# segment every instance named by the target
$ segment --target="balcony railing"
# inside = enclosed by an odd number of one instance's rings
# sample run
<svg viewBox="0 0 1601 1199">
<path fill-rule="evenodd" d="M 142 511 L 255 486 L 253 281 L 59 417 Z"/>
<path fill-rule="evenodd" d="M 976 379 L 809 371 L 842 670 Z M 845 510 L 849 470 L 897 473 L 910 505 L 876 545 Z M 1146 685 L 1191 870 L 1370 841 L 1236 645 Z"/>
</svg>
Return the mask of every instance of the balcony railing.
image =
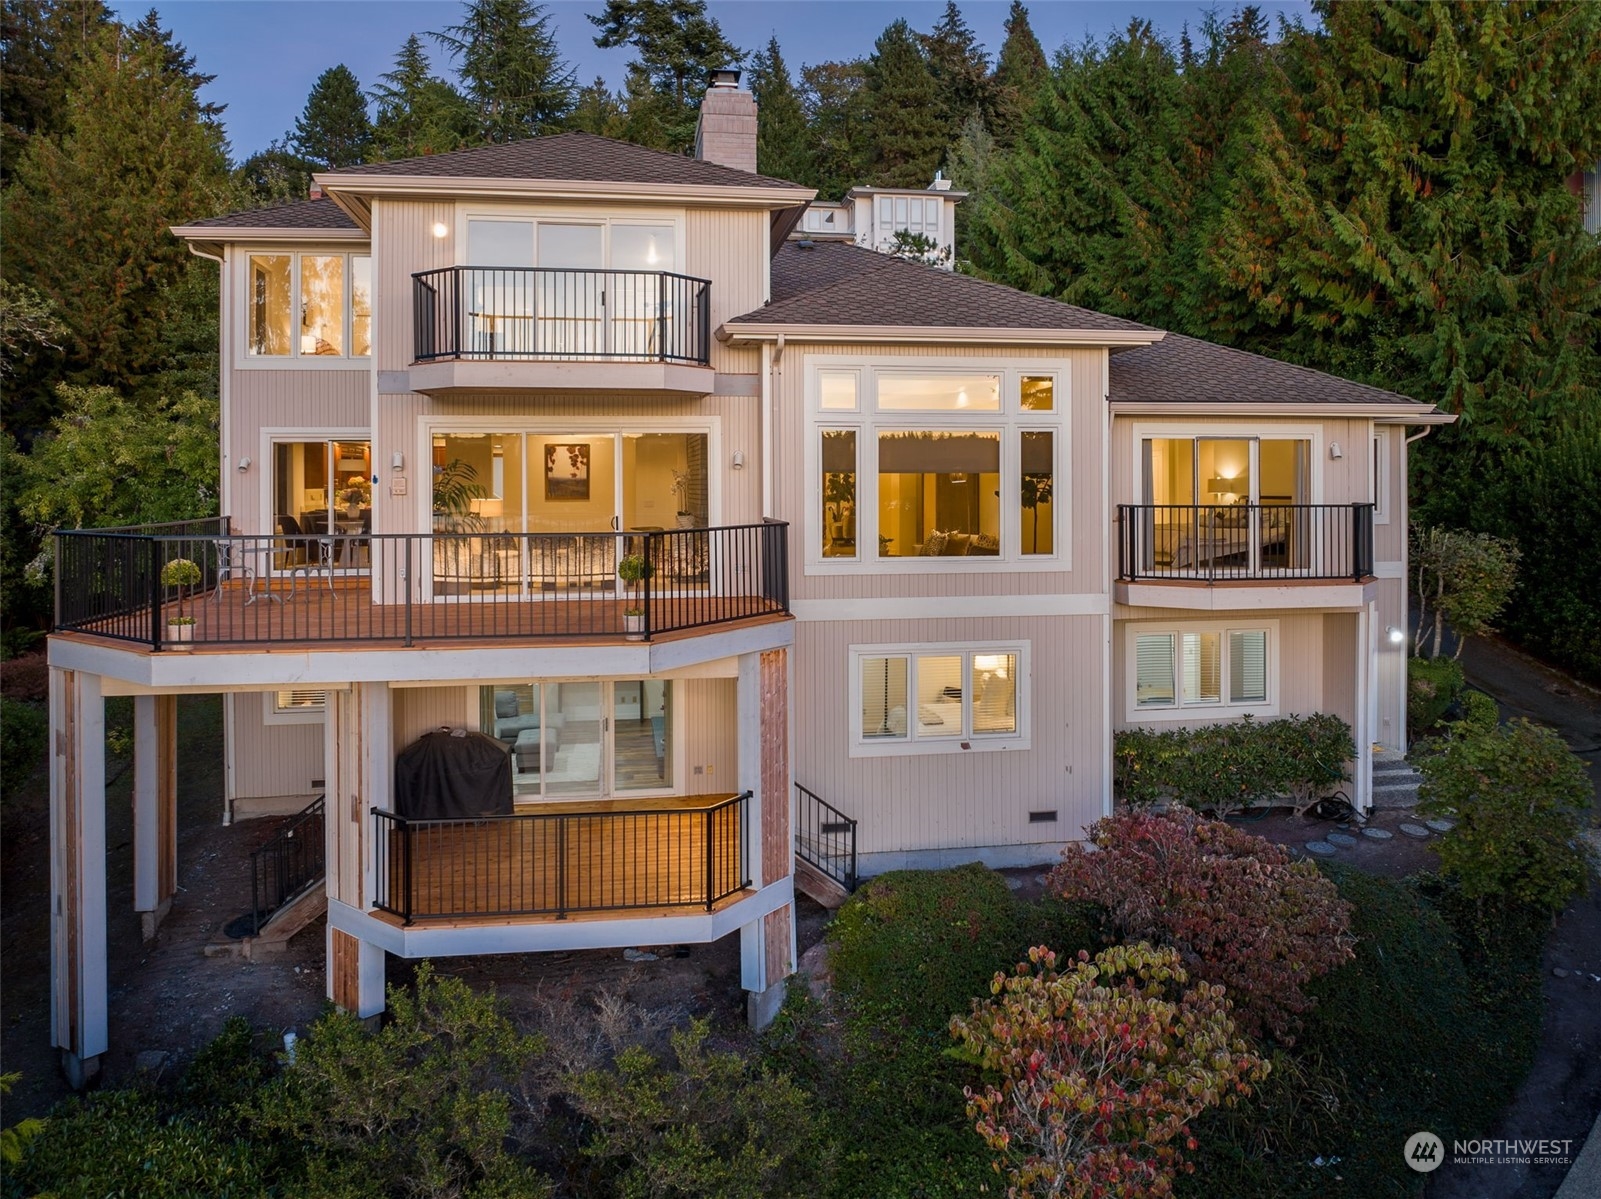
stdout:
<svg viewBox="0 0 1601 1199">
<path fill-rule="evenodd" d="M 651 637 L 788 611 L 787 525 L 781 522 L 705 528 L 627 532 L 246 536 L 227 533 L 223 519 L 172 526 L 57 533 L 55 628 L 145 645 L 153 649 L 330 642 L 409 645 L 491 639 Z M 631 585 L 619 575 L 619 566 L 636 557 L 644 576 Z M 195 573 L 169 568 L 178 558 L 194 563 Z M 179 587 L 182 573 L 198 574 L 197 581 Z"/>
<path fill-rule="evenodd" d="M 1118 514 L 1119 578 L 1126 580 L 1152 579 L 1209 582 L 1236 580 L 1360 580 L 1373 574 L 1373 505 L 1369 503 L 1339 504 L 1265 504 L 1217 505 L 1119 505 Z"/>
<path fill-rule="evenodd" d="M 709 362 L 710 316 L 709 281 L 667 272 L 585 269 L 452 267 L 414 273 L 414 360 L 519 360 L 656 362 L 705 365 Z"/>
<path fill-rule="evenodd" d="M 669 807 L 599 812 L 546 813 L 443 820 L 410 820 L 383 809 L 372 808 L 375 850 L 373 907 L 400 917 L 408 925 L 420 920 L 489 917 L 565 917 L 571 914 L 691 906 L 707 910 L 751 884 L 745 833 L 750 791 L 701 807 Z"/>
</svg>

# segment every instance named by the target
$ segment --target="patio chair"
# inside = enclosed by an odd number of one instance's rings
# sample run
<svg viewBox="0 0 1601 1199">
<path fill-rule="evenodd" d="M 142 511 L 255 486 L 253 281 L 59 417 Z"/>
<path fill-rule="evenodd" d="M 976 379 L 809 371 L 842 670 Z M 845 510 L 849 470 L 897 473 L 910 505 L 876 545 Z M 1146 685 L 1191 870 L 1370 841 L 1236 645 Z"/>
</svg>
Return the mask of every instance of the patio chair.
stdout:
<svg viewBox="0 0 1601 1199">
<path fill-rule="evenodd" d="M 225 579 L 233 580 L 241 577 L 245 580 L 247 594 L 253 598 L 257 569 L 247 561 L 245 556 L 233 542 L 228 540 L 218 540 L 213 542 L 217 562 L 215 584 L 211 598 L 214 603 L 220 600 L 222 585 Z"/>
</svg>

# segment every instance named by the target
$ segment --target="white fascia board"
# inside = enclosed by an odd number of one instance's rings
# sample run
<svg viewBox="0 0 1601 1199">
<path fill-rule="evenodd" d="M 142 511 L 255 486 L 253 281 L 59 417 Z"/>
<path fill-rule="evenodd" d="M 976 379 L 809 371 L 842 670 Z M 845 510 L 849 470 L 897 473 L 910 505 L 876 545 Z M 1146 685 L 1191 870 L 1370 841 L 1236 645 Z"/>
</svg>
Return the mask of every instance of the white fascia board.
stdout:
<svg viewBox="0 0 1601 1199">
<path fill-rule="evenodd" d="M 1169 404 L 1114 402 L 1109 405 L 1113 416 L 1159 416 L 1179 419 L 1220 416 L 1300 416 L 1372 418 L 1383 423 L 1410 425 L 1450 424 L 1457 418 L 1434 409 L 1420 406 L 1416 411 L 1406 407 L 1412 400 L 1394 403 L 1292 402 L 1211 404 L 1194 402 Z"/>
<path fill-rule="evenodd" d="M 580 200 L 608 199 L 659 203 L 664 200 L 691 202 L 701 206 L 777 209 L 804 205 L 816 197 L 816 189 L 631 183 L 529 179 L 492 179 L 439 176 L 379 176 L 316 174 L 312 179 L 348 211 L 341 199 L 341 192 L 353 197 L 402 196 L 432 196 L 488 198 L 526 198 Z"/>
<path fill-rule="evenodd" d="M 361 229 L 343 230 L 318 228 L 175 226 L 168 230 L 177 237 L 196 242 L 230 243 L 235 242 L 291 242 L 311 245 L 327 242 L 347 243 L 352 242 L 366 243 L 370 241 L 369 233 Z"/>
<path fill-rule="evenodd" d="M 734 344 L 755 344 L 780 340 L 843 343 L 943 343 L 1037 345 L 1044 346 L 1146 346 L 1162 340 L 1165 335 L 1161 330 L 1112 330 L 1017 328 L 986 328 L 951 326 L 893 326 L 726 323 L 715 332 L 718 340 Z"/>
</svg>

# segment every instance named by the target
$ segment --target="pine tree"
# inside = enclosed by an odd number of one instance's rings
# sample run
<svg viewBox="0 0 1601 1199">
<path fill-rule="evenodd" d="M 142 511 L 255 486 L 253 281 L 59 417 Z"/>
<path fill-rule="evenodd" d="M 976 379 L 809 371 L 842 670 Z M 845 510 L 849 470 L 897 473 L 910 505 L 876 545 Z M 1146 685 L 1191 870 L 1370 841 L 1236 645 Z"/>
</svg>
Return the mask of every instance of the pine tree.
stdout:
<svg viewBox="0 0 1601 1199">
<path fill-rule="evenodd" d="M 250 156 L 233 171 L 232 176 L 243 203 L 258 207 L 282 204 L 307 199 L 313 171 L 319 166 L 302 158 L 290 148 L 287 137 L 275 140 L 265 149 Z"/>
<path fill-rule="evenodd" d="M 745 54 L 726 39 L 717 21 L 707 15 L 705 0 L 606 0 L 604 12 L 587 16 L 599 31 L 594 42 L 599 48 L 632 47 L 637 54 L 630 66 L 628 127 L 630 140 L 647 139 L 649 143 L 683 152 L 693 143 L 697 112 L 711 70 L 739 65 Z M 656 95 L 647 98 L 645 87 Z"/>
<path fill-rule="evenodd" d="M 358 165 L 366 161 L 372 138 L 372 126 L 368 115 L 366 98 L 355 75 L 341 63 L 323 72 L 313 86 L 302 114 L 297 120 L 289 146 L 294 153 L 318 170 Z"/>
<path fill-rule="evenodd" d="M 196 71 L 196 59 L 174 37 L 172 31 L 162 28 L 157 11 L 152 7 L 137 25 L 128 30 L 128 36 L 138 42 L 145 42 L 161 53 L 165 71 L 184 79 L 197 94 L 201 88 L 215 81 L 217 76 Z M 203 102 L 198 105 L 202 118 L 218 125 L 227 105 Z"/>
<path fill-rule="evenodd" d="M 202 118 L 192 85 L 168 70 L 160 47 L 105 33 L 70 73 L 62 139 L 30 138 L 4 197 L 7 277 L 48 299 L 67 328 L 63 370 L 70 381 L 128 386 L 162 368 L 164 324 L 171 318 L 170 291 L 194 260 L 168 227 L 225 210 L 233 200 L 221 132 Z M 20 431 L 40 428 L 56 402 L 46 379 L 8 395 L 7 423 Z"/>
<path fill-rule="evenodd" d="M 948 173 L 955 189 L 968 194 L 955 210 L 956 230 L 955 243 L 958 255 L 957 268 L 966 270 L 974 258 L 987 259 L 995 257 L 996 249 L 992 241 L 986 240 L 982 246 L 975 247 L 975 239 L 990 239 L 996 222 L 990 207 L 995 203 L 994 181 L 1000 160 L 998 141 L 989 131 L 981 115 L 973 112 L 965 122 L 961 134 L 948 153 Z"/>
<path fill-rule="evenodd" d="M 580 90 L 575 106 L 567 121 L 569 129 L 615 138 L 622 137 L 625 131 L 626 111 L 623 99 L 609 89 L 604 77 L 598 75 L 591 83 Z"/>
<path fill-rule="evenodd" d="M 1007 148 L 1013 143 L 1038 95 L 1048 86 L 1049 66 L 1043 50 L 1029 23 L 1028 12 L 1020 0 L 1013 0 L 1004 27 L 1006 33 L 991 82 L 991 105 L 987 124 L 999 145 Z"/>
<path fill-rule="evenodd" d="M 875 42 L 875 52 L 866 67 L 871 116 L 871 183 L 878 186 L 901 187 L 927 187 L 942 163 L 948 141 L 937 88 L 919 37 L 902 18 L 889 25 Z"/>
<path fill-rule="evenodd" d="M 947 0 L 945 11 L 931 33 L 922 37 L 930 72 L 936 83 L 939 109 L 945 128 L 945 140 L 947 144 L 955 140 L 967 118 L 973 113 L 987 114 L 992 103 L 988 57 L 954 0 Z"/>
<path fill-rule="evenodd" d="M 500 144 L 561 130 L 575 99 L 574 75 L 561 56 L 545 7 L 530 0 L 470 0 L 462 23 L 432 35 L 448 50 L 455 62 L 461 89 L 476 117 L 475 142 Z"/>
<path fill-rule="evenodd" d="M 807 121 L 807 138 L 813 162 L 813 177 L 803 181 L 816 185 L 820 198 L 838 200 L 852 187 L 866 183 L 871 155 L 872 117 L 865 59 L 839 62 L 825 62 L 804 67 L 801 74 L 803 110 Z"/>
<path fill-rule="evenodd" d="M 798 182 L 812 182 L 813 171 L 810 142 L 800 92 L 796 89 L 775 36 L 764 49 L 752 56 L 750 72 L 750 86 L 758 105 L 758 171 L 766 175 Z"/>
<path fill-rule="evenodd" d="M 393 69 L 380 77 L 380 81 L 370 94 L 377 109 L 370 157 L 375 161 L 389 161 L 447 152 L 464 146 L 471 133 L 471 116 L 465 100 L 449 83 L 434 76 L 419 36 L 412 34 L 396 54 Z"/>
<path fill-rule="evenodd" d="M 66 121 L 67 82 L 78 58 L 96 44 L 112 24 L 112 14 L 102 0 L 6 0 L 0 11 L 0 120 L 3 124 L 1 171 L 8 180 L 25 141 L 36 135 L 59 138 Z"/>
</svg>

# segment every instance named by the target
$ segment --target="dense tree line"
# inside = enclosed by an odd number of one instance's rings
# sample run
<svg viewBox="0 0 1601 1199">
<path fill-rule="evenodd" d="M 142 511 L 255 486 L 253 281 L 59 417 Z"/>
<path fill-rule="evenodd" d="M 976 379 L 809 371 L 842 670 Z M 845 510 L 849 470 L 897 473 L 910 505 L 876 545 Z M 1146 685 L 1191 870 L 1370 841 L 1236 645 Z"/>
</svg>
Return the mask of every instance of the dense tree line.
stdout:
<svg viewBox="0 0 1601 1199">
<path fill-rule="evenodd" d="M 610 0 L 590 18 L 595 44 L 631 53 L 622 88 L 578 80 L 535 0 L 466 0 L 457 24 L 409 36 L 386 73 L 366 85 L 341 63 L 323 72 L 284 138 L 233 166 L 216 110 L 196 94 L 209 79 L 152 15 L 119 25 L 101 0 L 7 0 L 3 24 L 4 332 L 7 431 L 25 448 L 84 398 L 60 387 L 106 387 L 150 414 L 185 391 L 215 393 L 215 273 L 164 233 L 177 220 L 305 196 L 311 172 L 578 129 L 687 153 L 707 71 L 740 63 L 761 107 L 758 169 L 838 197 L 857 184 L 924 186 L 941 170 L 970 194 L 958 211 L 960 268 L 1019 287 L 1403 391 L 1462 417 L 1418 447 L 1415 498 L 1429 520 L 1516 539 L 1528 562 L 1507 623 L 1537 648 L 1601 674 L 1601 521 L 1570 519 L 1594 508 L 1601 425 L 1601 243 L 1585 233 L 1568 178 L 1601 156 L 1601 5 L 1318 0 L 1316 27 L 1270 26 L 1253 6 L 1207 18 L 1172 45 L 1139 19 L 1118 35 L 1044 53 L 1021 0 L 1013 0 L 997 54 L 982 46 L 953 0 L 927 33 L 897 19 L 859 56 L 792 67 L 776 38 L 750 53 L 731 43 L 701 0 Z M 27 526 L 7 503 L 8 531 Z"/>
</svg>

